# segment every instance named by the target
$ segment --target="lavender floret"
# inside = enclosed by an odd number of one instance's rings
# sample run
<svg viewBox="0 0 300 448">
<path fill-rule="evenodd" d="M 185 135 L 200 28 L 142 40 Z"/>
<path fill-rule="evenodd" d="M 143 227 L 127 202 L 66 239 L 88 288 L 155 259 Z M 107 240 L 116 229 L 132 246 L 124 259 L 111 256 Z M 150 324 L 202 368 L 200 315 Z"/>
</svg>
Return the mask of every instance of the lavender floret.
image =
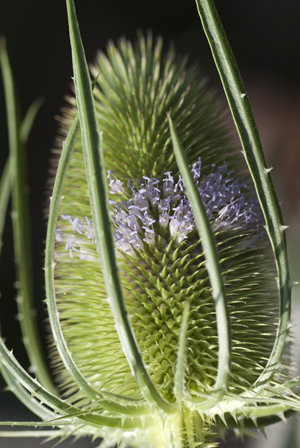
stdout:
<svg viewBox="0 0 300 448">
<path fill-rule="evenodd" d="M 129 179 L 126 186 L 108 170 L 107 177 L 109 181 L 110 193 L 117 196 L 116 200 L 109 200 L 115 246 L 118 250 L 128 253 L 135 249 L 141 249 L 144 242 L 153 244 L 155 240 L 155 233 L 158 225 L 168 228 L 172 237 L 176 237 L 179 244 L 196 228 L 194 216 L 190 203 L 185 194 L 185 185 L 181 176 L 175 181 L 171 171 L 165 172 L 161 184 L 158 179 L 144 176 L 140 183 Z M 209 219 L 215 230 L 222 227 L 234 228 L 241 227 L 245 229 L 250 227 L 257 231 L 261 215 L 258 200 L 251 195 L 251 191 L 243 179 L 235 179 L 232 175 L 234 171 L 227 171 L 227 166 L 225 162 L 219 168 L 212 164 L 212 172 L 206 176 L 201 173 L 201 159 L 192 165 L 191 171 L 195 180 Z M 87 217 L 81 221 L 78 217 L 74 218 L 68 215 L 62 215 L 61 218 L 67 220 L 72 226 L 75 233 L 86 236 L 95 243 L 95 236 L 92 221 Z M 77 252 L 81 239 L 77 237 L 72 238 L 68 237 L 66 249 L 73 258 L 73 251 Z M 57 229 L 57 241 L 62 241 L 61 229 Z M 124 194 L 129 195 L 130 199 L 124 200 Z M 122 195 L 122 202 L 118 200 Z"/>
</svg>

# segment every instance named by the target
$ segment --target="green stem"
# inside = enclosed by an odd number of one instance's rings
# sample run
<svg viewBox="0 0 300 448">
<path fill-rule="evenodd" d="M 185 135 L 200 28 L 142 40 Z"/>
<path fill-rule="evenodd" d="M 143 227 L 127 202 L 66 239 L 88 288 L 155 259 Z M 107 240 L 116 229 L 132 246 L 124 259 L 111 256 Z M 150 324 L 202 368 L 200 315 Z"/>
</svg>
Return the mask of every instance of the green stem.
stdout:
<svg viewBox="0 0 300 448">
<path fill-rule="evenodd" d="M 37 325 L 33 303 L 33 272 L 31 259 L 27 188 L 26 174 L 25 151 L 20 138 L 20 131 L 21 127 L 17 107 L 17 102 L 12 72 L 7 54 L 5 40 L 1 38 L 0 43 L 0 63 L 2 71 L 7 113 L 8 133 L 9 141 L 12 194 L 12 215 L 14 246 L 14 252 L 16 261 L 17 279 L 19 283 L 17 300 L 24 345 L 27 351 L 31 365 L 33 366 L 40 381 L 50 390 L 54 392 L 56 391 L 47 367 L 40 341 L 40 337 Z M 24 139 L 28 133 L 24 131 Z M 24 128 L 28 130 L 29 124 Z"/>
<path fill-rule="evenodd" d="M 191 411 L 188 409 L 183 409 L 182 412 L 178 413 L 174 419 L 171 426 L 171 430 L 168 439 L 168 448 L 198 448 L 202 446 L 206 446 L 205 441 L 204 423 L 197 411 Z"/>
</svg>

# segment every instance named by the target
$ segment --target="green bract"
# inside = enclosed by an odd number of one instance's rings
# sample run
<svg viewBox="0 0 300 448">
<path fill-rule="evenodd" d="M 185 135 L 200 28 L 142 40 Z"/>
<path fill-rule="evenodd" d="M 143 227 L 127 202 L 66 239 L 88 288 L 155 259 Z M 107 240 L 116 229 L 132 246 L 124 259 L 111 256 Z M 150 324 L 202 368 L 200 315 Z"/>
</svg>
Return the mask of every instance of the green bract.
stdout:
<svg viewBox="0 0 300 448">
<path fill-rule="evenodd" d="M 38 345 L 33 346 L 35 322 L 30 316 L 30 288 L 23 284 L 19 292 L 24 318 L 23 330 L 39 382 L 28 375 L 1 341 L 0 350 L 1 372 L 18 397 L 44 421 L 36 426 L 58 426 L 56 431 L 38 431 L 38 435 L 67 436 L 73 434 L 104 438 L 101 447 L 125 446 L 210 448 L 217 446 L 216 438 L 228 427 L 243 433 L 256 426 L 261 428 L 286 416 L 300 407 L 299 399 L 292 389 L 298 385 L 299 379 L 291 380 L 290 355 L 286 349 L 290 326 L 290 286 L 281 213 L 264 160 L 250 105 L 219 19 L 211 1 L 197 1 L 198 8 L 230 105 L 253 181 L 247 174 L 244 159 L 230 142 L 227 119 L 195 68 L 171 51 L 163 58 L 161 39 L 154 45 L 151 37 L 140 36 L 134 47 L 124 39 L 108 47 L 107 56 L 99 54 L 91 72 L 97 77 L 91 87 L 73 2 L 67 0 L 76 97 L 62 118 L 61 132 L 63 143 L 50 205 L 45 258 L 46 299 L 54 343 L 51 356 L 58 392 L 46 374 Z M 19 161 L 21 152 L 19 125 L 13 109 L 10 113 L 12 158 Z M 10 182 L 14 185 L 15 173 L 12 165 L 6 169 L 0 191 L 1 211 L 6 207 Z M 9 103 L 15 104 L 8 60 L 2 48 L 2 64 Z M 20 267 L 25 261 L 26 249 L 18 252 Z M 23 203 L 15 201 L 14 210 L 19 217 Z M 21 238 L 16 224 L 15 242 Z"/>
</svg>

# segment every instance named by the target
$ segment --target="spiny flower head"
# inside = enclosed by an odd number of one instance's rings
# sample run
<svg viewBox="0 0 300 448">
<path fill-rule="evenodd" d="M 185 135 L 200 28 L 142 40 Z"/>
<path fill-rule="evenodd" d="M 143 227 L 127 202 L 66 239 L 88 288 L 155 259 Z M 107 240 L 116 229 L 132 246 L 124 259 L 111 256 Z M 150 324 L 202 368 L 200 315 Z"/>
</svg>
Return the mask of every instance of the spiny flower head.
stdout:
<svg viewBox="0 0 300 448">
<path fill-rule="evenodd" d="M 58 390 L 49 376 L 37 342 L 36 323 L 31 314 L 29 270 L 20 269 L 20 295 L 18 299 L 24 343 L 38 378 L 34 379 L 22 368 L 0 338 L 0 368 L 9 388 L 44 421 L 26 425 L 56 426 L 58 430 L 44 431 L 33 434 L 60 437 L 89 435 L 102 440 L 100 447 L 129 446 L 173 448 L 213 448 L 228 426 L 243 434 L 254 426 L 263 427 L 300 408 L 300 399 L 293 390 L 300 384 L 299 377 L 290 381 L 289 343 L 290 321 L 290 286 L 283 225 L 280 209 L 264 160 L 249 103 L 228 45 L 221 48 L 217 39 L 209 40 L 216 60 L 223 54 L 219 69 L 224 78 L 225 89 L 259 201 L 239 154 L 232 146 L 226 118 L 194 67 L 188 68 L 186 59 L 179 59 L 172 50 L 163 59 L 161 39 L 153 48 L 152 38 L 140 36 L 135 48 L 123 38 L 117 46 L 110 44 L 106 55 L 99 54 L 92 72 L 100 75 L 91 86 L 73 0 L 67 0 L 76 100 L 72 97 L 62 119 L 62 136 L 67 136 L 62 148 L 49 209 L 45 256 L 46 301 L 53 338 L 51 342 L 52 366 L 56 374 Z M 15 126 L 10 159 L 1 188 L 1 211 L 8 199 L 11 180 L 17 199 L 13 207 L 15 239 L 20 244 L 26 240 L 24 208 L 20 200 L 23 190 L 21 134 L 16 123 L 16 103 L 8 58 L 2 43 L 0 55 L 9 106 L 9 116 Z M 203 1 L 196 1 L 204 27 L 212 27 L 211 36 L 220 32 L 222 42 L 227 44 L 215 11 L 208 19 Z M 17 258 L 27 267 L 27 247 L 16 243 Z M 278 275 L 279 307 L 274 275 Z"/>
<path fill-rule="evenodd" d="M 94 92 L 99 123 L 102 130 L 111 220 L 124 297 L 136 340 L 151 379 L 160 396 L 176 410 L 170 415 L 161 415 L 145 398 L 128 365 L 115 325 L 99 261 L 81 145 L 78 139 L 67 177 L 56 235 L 56 278 L 57 302 L 63 334 L 73 358 L 89 384 L 109 397 L 119 397 L 120 403 L 134 402 L 138 416 L 135 430 L 126 428 L 129 416 L 121 415 L 122 425 L 116 430 L 107 426 L 96 434 L 104 437 L 103 446 L 113 446 L 120 437 L 126 443 L 142 446 L 183 446 L 184 440 L 193 437 L 189 446 L 214 447 L 214 437 L 223 432 L 228 423 L 253 427 L 253 422 L 247 418 L 262 408 L 275 393 L 276 376 L 261 395 L 251 392 L 263 372 L 273 348 L 276 332 L 276 295 L 275 270 L 260 208 L 251 183 L 245 174 L 243 162 L 235 150 L 230 147 L 226 120 L 194 68 L 187 68 L 187 60 L 180 60 L 171 50 L 163 62 L 161 40 L 153 49 L 151 36 L 146 41 L 141 35 L 136 46 L 122 39 L 117 47 L 110 43 L 107 57 L 100 52 L 92 72 L 101 73 Z M 195 182 L 215 237 L 225 286 L 231 327 L 231 368 L 227 391 L 220 402 L 212 399 L 218 368 L 218 335 L 215 307 L 201 241 L 196 228 L 194 214 L 173 154 L 166 112 L 170 112 L 178 134 L 184 146 Z M 111 412 L 98 406 L 79 388 L 57 357 L 55 363 L 62 391 L 70 402 L 86 412 L 90 409 L 104 416 L 114 416 Z M 188 322 L 186 330 L 186 351 L 184 363 L 184 400 L 179 405 L 175 384 L 183 314 L 188 303 Z M 72 108 L 65 111 L 62 131 L 76 112 Z M 260 423 L 266 425 L 268 417 L 262 411 Z M 282 366 L 276 374 L 287 376 Z"/>
</svg>

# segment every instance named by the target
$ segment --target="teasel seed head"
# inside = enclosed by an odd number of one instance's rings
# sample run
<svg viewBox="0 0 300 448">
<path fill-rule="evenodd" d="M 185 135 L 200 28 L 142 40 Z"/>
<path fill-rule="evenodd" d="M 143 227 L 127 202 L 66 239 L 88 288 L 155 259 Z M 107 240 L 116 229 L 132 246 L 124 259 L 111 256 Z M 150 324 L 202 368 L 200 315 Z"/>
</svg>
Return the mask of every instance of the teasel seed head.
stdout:
<svg viewBox="0 0 300 448">
<path fill-rule="evenodd" d="M 138 446 L 183 446 L 182 433 L 187 438 L 196 432 L 198 439 L 189 446 L 213 447 L 216 434 L 223 431 L 228 419 L 242 421 L 250 408 L 259 408 L 257 397 L 246 395 L 265 368 L 274 344 L 278 311 L 274 262 L 261 211 L 242 158 L 232 143 L 227 117 L 221 110 L 215 97 L 207 88 L 196 67 L 188 67 L 187 59 L 181 59 L 171 50 L 163 59 L 161 39 L 154 46 L 150 34 L 146 40 L 141 34 L 135 47 L 123 38 L 117 46 L 110 42 L 106 55 L 99 53 L 92 69 L 94 75 L 100 73 L 94 92 L 98 121 L 103 134 L 103 144 L 111 218 L 123 292 L 135 337 L 152 381 L 162 398 L 176 407 L 178 403 L 174 389 L 182 318 L 187 303 L 188 322 L 186 330 L 185 375 L 185 399 L 173 414 L 163 418 L 153 410 L 153 424 L 147 427 L 147 414 L 140 416 L 142 424 L 136 431 L 104 429 L 100 435 L 106 435 L 105 446 L 113 446 L 120 438 Z M 55 257 L 57 302 L 63 334 L 73 358 L 84 377 L 96 389 L 144 404 L 151 409 L 133 376 L 122 349 L 105 288 L 103 275 L 99 264 L 81 143 L 78 138 L 65 184 L 57 233 L 57 243 Z M 216 241 L 231 324 L 231 368 L 227 391 L 222 402 L 206 409 L 201 405 L 212 395 L 218 368 L 218 338 L 215 307 L 206 262 L 191 206 L 175 160 L 168 121 L 169 112 L 185 152 Z M 79 389 L 57 356 L 54 362 L 60 386 L 68 401 L 85 411 L 92 408 L 97 413 L 97 405 Z M 61 131 L 64 136 L 76 112 L 75 100 L 70 98 L 71 107 L 64 111 Z M 99 414 L 111 416 L 110 412 L 99 409 Z M 288 372 L 279 369 L 278 374 L 288 376 Z"/>
</svg>

